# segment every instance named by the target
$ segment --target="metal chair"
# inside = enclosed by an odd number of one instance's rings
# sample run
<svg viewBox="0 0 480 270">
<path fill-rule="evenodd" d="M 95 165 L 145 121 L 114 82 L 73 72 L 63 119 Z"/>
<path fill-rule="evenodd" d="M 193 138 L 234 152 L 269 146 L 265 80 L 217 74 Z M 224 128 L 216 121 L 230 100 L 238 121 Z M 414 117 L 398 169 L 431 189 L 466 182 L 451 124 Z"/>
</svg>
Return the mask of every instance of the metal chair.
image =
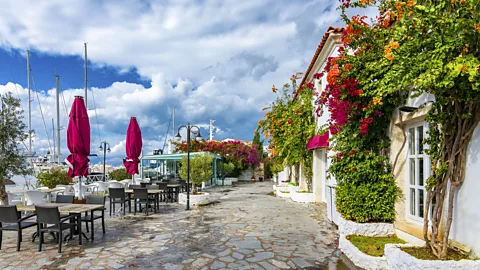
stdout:
<svg viewBox="0 0 480 270">
<path fill-rule="evenodd" d="M 39 243 L 38 252 L 42 251 L 42 245 L 44 241 L 44 233 L 46 232 L 57 233 L 58 249 L 58 253 L 61 253 L 63 239 L 62 235 L 64 230 L 70 230 L 70 238 L 72 237 L 74 229 L 79 229 L 77 224 L 68 222 L 71 220 L 71 216 L 61 218 L 59 212 L 58 207 L 44 206 L 35 206 L 37 217 L 37 230 L 39 238 Z M 81 234 L 79 237 L 79 245 L 81 242 Z"/>
<path fill-rule="evenodd" d="M 8 192 L 7 191 L 8 199 L 8 205 L 16 205 L 21 204 L 23 203 L 21 197 L 21 196 Z"/>
<path fill-rule="evenodd" d="M 38 225 L 36 222 L 32 222 L 24 221 L 30 218 L 35 216 L 35 214 L 26 216 L 22 218 L 18 210 L 16 205 L 0 205 L 0 250 L 2 242 L 3 235 L 3 231 L 17 231 L 17 251 L 20 251 L 20 247 L 22 240 L 22 230 L 31 227 Z M 11 223 L 11 225 L 4 226 L 3 222 L 4 223 Z"/>
<path fill-rule="evenodd" d="M 94 221 L 100 218 L 102 222 L 102 226 L 103 234 L 105 234 L 105 225 L 104 216 L 105 208 L 100 210 L 95 210 L 92 215 L 90 215 L 86 212 L 84 217 L 81 218 L 82 222 L 86 222 L 86 229 L 88 233 L 89 231 L 89 227 L 88 225 L 90 222 L 91 226 L 91 239 L 93 242 L 94 238 Z M 98 204 L 105 205 L 106 196 L 87 196 L 86 199 L 86 204 Z M 101 212 L 101 215 L 95 215 L 94 213 L 97 212 Z"/>
<path fill-rule="evenodd" d="M 169 193 L 168 184 L 167 182 L 161 182 L 157 183 L 157 184 L 160 190 L 164 190 L 163 191 L 162 195 L 163 197 L 162 201 L 167 202 L 169 197 L 171 197 Z"/>
<path fill-rule="evenodd" d="M 73 204 L 74 202 L 74 195 L 57 195 L 55 201 L 55 203 L 66 203 Z"/>
<path fill-rule="evenodd" d="M 115 204 L 120 204 L 123 209 L 123 213 L 125 216 L 125 211 L 126 211 L 125 207 L 125 203 L 128 202 L 129 204 L 129 213 L 131 210 L 131 202 L 129 196 L 125 193 L 125 189 L 123 188 L 109 188 L 109 192 L 110 210 L 110 217 L 112 214 L 112 207 L 113 205 L 113 210 L 115 213 Z"/>
<path fill-rule="evenodd" d="M 148 210 L 151 205 L 152 201 L 154 205 L 154 211 L 156 214 L 156 200 L 148 195 L 148 191 L 146 188 L 142 188 L 136 189 L 138 188 L 134 189 L 133 188 L 134 194 L 134 214 L 136 214 L 137 204 L 139 204 L 140 208 L 140 212 L 142 211 L 142 207 L 141 209 L 142 204 L 145 204 L 145 212 L 148 217 Z"/>
</svg>

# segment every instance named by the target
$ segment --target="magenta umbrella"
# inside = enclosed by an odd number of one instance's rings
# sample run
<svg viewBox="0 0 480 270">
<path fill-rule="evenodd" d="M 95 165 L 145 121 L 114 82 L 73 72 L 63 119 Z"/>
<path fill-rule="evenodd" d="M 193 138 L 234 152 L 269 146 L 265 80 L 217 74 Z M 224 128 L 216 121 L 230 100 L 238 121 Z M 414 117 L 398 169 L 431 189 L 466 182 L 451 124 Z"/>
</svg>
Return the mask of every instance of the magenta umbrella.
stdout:
<svg viewBox="0 0 480 270">
<path fill-rule="evenodd" d="M 90 129 L 89 120 L 83 97 L 79 96 L 76 96 L 72 105 L 69 117 L 69 121 L 67 131 L 67 146 L 71 154 L 65 159 L 65 161 L 69 167 L 68 173 L 69 177 L 82 176 L 87 177 L 88 173 L 89 161 L 88 156 L 90 153 Z M 81 179 L 80 177 L 79 190 L 79 199 L 82 199 L 81 184 Z"/>
<path fill-rule="evenodd" d="M 142 147 L 142 137 L 140 128 L 135 117 L 131 117 L 129 125 L 127 130 L 126 137 L 126 157 L 123 161 L 125 167 L 128 174 L 132 176 L 139 173 L 138 165 L 140 161 L 139 156 L 141 155 Z"/>
</svg>

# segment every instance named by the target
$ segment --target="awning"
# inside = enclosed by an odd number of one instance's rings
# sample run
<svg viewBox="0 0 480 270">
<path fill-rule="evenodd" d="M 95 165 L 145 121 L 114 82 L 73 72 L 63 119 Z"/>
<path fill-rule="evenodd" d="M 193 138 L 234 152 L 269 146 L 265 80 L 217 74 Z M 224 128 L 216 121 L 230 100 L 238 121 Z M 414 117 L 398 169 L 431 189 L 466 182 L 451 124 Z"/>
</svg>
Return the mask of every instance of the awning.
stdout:
<svg viewBox="0 0 480 270">
<path fill-rule="evenodd" d="M 307 145 L 307 149 L 309 150 L 313 150 L 317 148 L 324 147 L 328 147 L 329 145 L 329 140 L 328 142 L 329 137 L 329 133 L 327 130 L 324 134 L 320 135 L 313 136 L 309 141 Z"/>
</svg>

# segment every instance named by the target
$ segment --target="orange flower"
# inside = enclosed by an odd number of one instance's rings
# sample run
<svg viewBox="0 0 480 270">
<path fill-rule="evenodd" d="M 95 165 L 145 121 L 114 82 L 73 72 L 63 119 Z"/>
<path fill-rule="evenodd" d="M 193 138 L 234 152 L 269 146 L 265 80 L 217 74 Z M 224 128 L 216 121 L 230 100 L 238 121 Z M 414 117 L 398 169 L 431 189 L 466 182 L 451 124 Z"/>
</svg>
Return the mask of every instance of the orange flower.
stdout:
<svg viewBox="0 0 480 270">
<path fill-rule="evenodd" d="M 388 44 L 392 47 L 390 48 L 397 49 L 399 47 L 399 43 L 394 41 L 392 41 Z"/>
<path fill-rule="evenodd" d="M 477 24 L 476 22 L 475 27 L 478 32 L 480 32 L 480 22 L 478 23 Z"/>
<path fill-rule="evenodd" d="M 276 93 L 278 91 L 278 87 L 277 89 L 273 84 L 272 88 L 272 92 Z"/>
<path fill-rule="evenodd" d="M 353 66 L 352 64 L 348 63 L 343 67 L 344 72 L 345 71 L 351 71 Z"/>
<path fill-rule="evenodd" d="M 383 104 L 382 99 L 381 97 L 374 97 L 372 100 L 373 104 L 376 105 L 381 105 Z"/>
<path fill-rule="evenodd" d="M 357 91 L 358 95 L 362 95 L 363 94 L 363 90 L 359 90 Z"/>
<path fill-rule="evenodd" d="M 335 64 L 330 70 L 327 75 L 327 79 L 328 83 L 333 84 L 335 84 L 337 80 L 337 78 L 340 74 L 339 67 L 338 69 L 338 64 Z"/>
<path fill-rule="evenodd" d="M 396 4 L 395 5 L 397 10 L 401 12 L 402 10 L 403 3 L 401 2 L 396 2 Z"/>
<path fill-rule="evenodd" d="M 415 3 L 415 1 L 413 0 L 408 0 L 406 5 L 408 8 L 413 6 Z"/>
<path fill-rule="evenodd" d="M 394 58 L 394 57 L 391 53 L 387 53 L 385 56 L 388 60 L 392 61 Z"/>
<path fill-rule="evenodd" d="M 468 69 L 467 66 L 463 65 L 460 69 L 461 72 L 465 72 L 469 70 Z"/>
<path fill-rule="evenodd" d="M 360 3 L 363 4 L 369 5 L 375 3 L 375 0 L 360 0 Z"/>
</svg>

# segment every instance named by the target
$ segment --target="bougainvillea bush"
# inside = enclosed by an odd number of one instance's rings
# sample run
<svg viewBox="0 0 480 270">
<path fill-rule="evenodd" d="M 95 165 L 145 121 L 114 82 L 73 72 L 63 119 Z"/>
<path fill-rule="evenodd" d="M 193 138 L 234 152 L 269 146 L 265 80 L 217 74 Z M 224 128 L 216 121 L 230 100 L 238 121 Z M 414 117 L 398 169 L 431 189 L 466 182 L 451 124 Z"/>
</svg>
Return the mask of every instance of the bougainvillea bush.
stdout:
<svg viewBox="0 0 480 270">
<path fill-rule="evenodd" d="M 395 201 L 400 195 L 400 190 L 396 185 L 392 175 L 387 156 L 390 141 L 387 132 L 395 105 L 398 100 L 397 95 L 391 94 L 383 96 L 378 94 L 369 84 L 369 80 L 358 79 L 359 73 L 369 63 L 366 58 L 358 54 L 350 54 L 342 47 L 340 48 L 341 56 L 328 59 L 324 73 L 316 74 L 317 79 L 327 75 L 327 82 L 326 89 L 319 95 L 317 113 L 322 114 L 326 109 L 331 114 L 327 126 L 331 135 L 330 141 L 332 149 L 335 154 L 332 158 L 332 163 L 329 169 L 329 177 L 333 177 L 337 180 L 336 197 L 337 210 L 344 218 L 358 222 L 392 222 L 395 218 Z M 348 37 L 353 28 L 347 27 L 344 36 L 345 46 L 348 46 Z"/>
<path fill-rule="evenodd" d="M 298 171 L 300 165 L 304 167 L 304 172 L 309 189 L 311 188 L 313 154 L 306 147 L 309 140 L 315 133 L 315 123 L 313 101 L 313 84 L 311 83 L 300 88 L 296 88 L 295 77 L 292 77 L 292 87 L 288 84 L 284 85 L 282 90 L 279 94 L 277 88 L 273 87 L 272 91 L 277 94 L 277 98 L 270 106 L 266 108 L 265 118 L 259 121 L 259 127 L 262 131 L 264 136 L 269 142 L 271 160 L 272 164 L 272 173 L 276 173 L 282 170 L 284 166 L 292 166 Z"/>
<path fill-rule="evenodd" d="M 240 141 L 228 141 L 224 142 L 216 141 L 201 141 L 191 140 L 190 147 L 190 152 L 199 152 L 204 151 L 214 153 L 220 155 L 224 155 L 225 160 L 234 164 L 235 168 L 234 171 L 234 175 L 238 177 L 241 172 L 250 166 L 257 167 L 262 160 L 260 154 L 256 145 L 248 145 Z M 175 146 L 174 152 L 187 152 L 187 146 L 186 142 L 174 142 Z"/>
<path fill-rule="evenodd" d="M 424 216 L 424 239 L 438 258 L 446 258 L 448 249 L 448 240 L 453 218 L 453 204 L 455 196 L 465 179 L 466 161 L 468 146 L 480 120 L 480 8 L 478 0 L 440 0 L 436 1 L 422 0 L 394 1 L 390 0 L 341 0 L 344 20 L 347 26 L 344 36 L 345 49 L 354 52 L 355 56 L 345 56 L 338 68 L 341 73 L 347 64 L 352 63 L 351 70 L 357 80 L 358 88 L 362 90 L 361 97 L 369 97 L 375 103 L 383 102 L 382 106 L 399 103 L 394 100 L 397 95 L 419 95 L 425 93 L 435 95 L 435 100 L 425 106 L 429 108 L 426 120 L 429 124 L 428 137 L 423 141 L 430 146 L 425 150 L 431 160 L 431 175 L 427 181 L 426 191 L 427 195 L 424 212 L 432 214 Z M 330 124 L 335 129 L 342 128 L 334 137 L 337 143 L 346 141 L 341 136 L 346 129 L 358 125 L 359 134 L 368 137 L 373 127 L 380 119 L 373 114 L 373 110 L 368 107 L 364 110 L 359 108 L 365 114 L 360 121 L 348 113 L 346 118 L 338 117 Z M 350 18 L 346 15 L 346 9 L 361 7 L 377 7 L 380 15 L 367 25 L 367 18 L 358 16 Z M 354 105 L 343 103 L 336 107 L 350 109 Z M 378 110 L 384 115 L 390 113 L 387 107 Z M 340 116 L 344 115 L 340 108 Z M 376 150 L 381 156 L 382 152 Z"/>
</svg>

